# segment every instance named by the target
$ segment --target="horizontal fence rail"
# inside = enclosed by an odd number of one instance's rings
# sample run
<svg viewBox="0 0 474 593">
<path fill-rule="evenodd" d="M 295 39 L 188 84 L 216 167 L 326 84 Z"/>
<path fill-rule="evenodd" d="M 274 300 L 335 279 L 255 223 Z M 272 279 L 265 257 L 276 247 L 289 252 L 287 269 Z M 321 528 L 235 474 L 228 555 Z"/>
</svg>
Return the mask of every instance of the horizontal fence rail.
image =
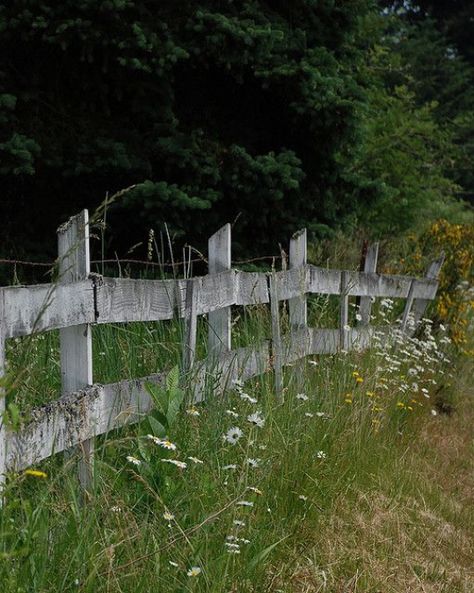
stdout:
<svg viewBox="0 0 474 593">
<path fill-rule="evenodd" d="M 83 324 L 97 324 L 170 320 L 176 317 L 184 317 L 189 280 L 149 280 L 103 277 L 94 275 L 89 279 L 67 284 L 50 284 L 0 288 L 0 296 L 3 312 L 5 338 L 23 336 L 42 331 L 65 328 Z M 194 278 L 193 283 L 198 295 L 197 314 L 202 315 L 235 305 L 244 306 L 269 303 L 268 273 L 252 273 L 232 270 L 224 273 Z M 431 300 L 435 298 L 438 284 L 436 279 L 357 272 L 345 272 L 347 279 L 347 295 L 378 298 L 407 298 L 411 289 L 413 299 Z M 342 295 L 341 280 L 343 272 L 306 265 L 299 269 L 275 273 L 279 301 L 289 300 L 305 294 Z"/>
<path fill-rule="evenodd" d="M 443 256 L 431 263 L 425 278 L 376 273 L 378 244 L 368 247 L 363 271 L 332 270 L 311 265 L 306 262 L 306 231 L 297 232 L 290 241 L 290 269 L 276 272 L 247 272 L 231 269 L 231 227 L 227 224 L 209 239 L 209 274 L 189 279 L 151 280 L 105 277 L 90 273 L 88 216 L 85 210 L 58 229 L 59 265 L 59 282 L 49 284 L 0 288 L 0 376 L 3 368 L 5 340 L 49 330 L 60 329 L 62 386 L 63 395 L 57 400 L 34 410 L 29 423 L 16 432 L 0 424 L 0 483 L 6 471 L 23 469 L 64 450 L 79 446 L 83 460 L 79 472 L 82 485 L 87 488 L 90 482 L 95 437 L 120 427 L 140 421 L 153 407 L 145 383 L 162 384 L 166 377 L 164 372 L 141 378 L 104 385 L 93 384 L 91 327 L 100 324 L 161 321 L 184 318 L 183 373 L 193 371 L 192 396 L 197 403 L 209 389 L 216 394 L 224 392 L 237 380 L 245 380 L 271 370 L 275 373 L 276 395 L 281 397 L 283 386 L 282 366 L 293 364 L 309 355 L 333 354 L 343 350 L 367 348 L 375 331 L 385 331 L 370 325 L 371 303 L 376 298 L 407 299 L 399 328 L 406 332 L 409 318 L 420 321 L 429 302 L 435 298 Z M 235 349 L 231 348 L 231 306 L 271 304 L 272 338 L 256 345 Z M 307 299 L 308 294 L 337 295 L 340 303 L 339 327 L 326 329 L 307 327 Z M 208 359 L 195 361 L 197 317 L 208 315 Z M 350 296 L 360 297 L 357 327 L 348 327 L 348 309 Z M 289 301 L 290 334 L 281 336 L 280 307 L 282 301 Z M 4 411 L 5 398 L 0 396 L 0 413 Z"/>
</svg>

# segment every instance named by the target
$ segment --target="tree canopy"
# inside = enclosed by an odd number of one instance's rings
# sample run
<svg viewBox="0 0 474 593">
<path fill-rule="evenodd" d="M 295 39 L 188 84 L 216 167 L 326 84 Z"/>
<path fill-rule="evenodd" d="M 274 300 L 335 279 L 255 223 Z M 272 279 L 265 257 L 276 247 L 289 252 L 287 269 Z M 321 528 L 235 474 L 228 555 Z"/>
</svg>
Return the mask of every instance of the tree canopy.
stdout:
<svg viewBox="0 0 474 593">
<path fill-rule="evenodd" d="M 452 150 L 471 129 L 471 98 L 467 106 L 457 106 L 456 92 L 469 93 L 469 41 L 458 42 L 466 56 L 445 56 L 441 76 L 435 77 L 433 55 L 445 55 L 445 36 L 456 30 L 455 19 L 446 30 L 423 28 L 423 34 L 438 53 L 424 58 L 420 47 L 419 14 L 395 16 L 400 4 L 392 1 L 390 15 L 372 0 L 299 0 L 267 3 L 260 0 L 185 1 L 107 0 L 15 0 L 0 7 L 0 173 L 2 180 L 1 218 L 9 223 L 3 237 L 3 253 L 53 253 L 54 227 L 81 207 L 95 208 L 107 194 L 136 183 L 136 187 L 110 208 L 114 245 L 123 252 L 147 229 L 168 222 L 175 233 L 202 248 L 208 235 L 224 222 L 235 221 L 236 247 L 243 252 L 275 248 L 278 241 L 305 225 L 313 236 L 322 237 L 333 228 L 370 221 L 376 232 L 394 232 L 411 224 L 422 206 L 449 200 L 471 174 L 458 158 Z M 445 92 L 456 131 L 445 126 L 445 102 L 436 106 L 434 95 Z M 435 18 L 442 3 L 427 3 Z"/>
</svg>

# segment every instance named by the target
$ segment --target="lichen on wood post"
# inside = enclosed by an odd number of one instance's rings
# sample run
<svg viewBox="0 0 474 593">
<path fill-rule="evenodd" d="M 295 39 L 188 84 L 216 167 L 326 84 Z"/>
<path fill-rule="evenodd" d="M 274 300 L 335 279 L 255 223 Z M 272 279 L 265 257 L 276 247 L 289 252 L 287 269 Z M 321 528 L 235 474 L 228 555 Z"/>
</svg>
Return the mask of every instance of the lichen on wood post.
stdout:
<svg viewBox="0 0 474 593">
<path fill-rule="evenodd" d="M 66 394 L 92 385 L 93 381 L 92 356 L 92 343 L 91 328 L 88 323 L 60 329 L 60 356 L 62 393 Z M 87 279 L 90 273 L 89 228 L 88 210 L 83 211 L 58 228 L 59 284 L 66 284 Z M 79 445 L 80 459 L 78 468 L 80 484 L 85 490 L 91 486 L 93 475 L 94 439 L 88 439 Z M 92 297 L 92 282 L 91 284 L 91 299 Z M 63 304 L 68 307 L 68 302 Z"/>
</svg>

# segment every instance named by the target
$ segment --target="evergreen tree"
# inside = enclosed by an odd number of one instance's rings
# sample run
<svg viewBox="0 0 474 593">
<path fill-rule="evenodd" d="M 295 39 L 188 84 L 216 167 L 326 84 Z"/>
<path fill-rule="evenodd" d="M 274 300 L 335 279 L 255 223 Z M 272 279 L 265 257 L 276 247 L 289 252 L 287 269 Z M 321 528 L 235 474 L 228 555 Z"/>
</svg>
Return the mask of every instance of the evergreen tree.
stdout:
<svg viewBox="0 0 474 593">
<path fill-rule="evenodd" d="M 0 138 L 2 189 L 1 219 L 9 219 L 9 250 L 40 251 L 46 239 L 53 248 L 54 226 L 81 207 L 93 208 L 110 192 L 134 184 L 138 186 L 117 205 L 114 229 L 128 247 L 138 229 L 166 222 L 200 247 L 205 237 L 222 223 L 239 218 L 235 233 L 242 249 L 275 249 L 276 242 L 303 225 L 319 235 L 376 198 L 376 186 L 360 174 L 347 175 L 360 140 L 361 113 L 367 100 L 367 83 L 360 65 L 372 42 L 361 25 L 374 9 L 371 0 L 299 0 L 267 3 L 259 0 L 186 1 L 106 0 L 13 0 L 0 6 Z M 38 219 L 51 221 L 38 229 Z M 23 241 L 26 236 L 35 238 L 30 244 Z"/>
</svg>

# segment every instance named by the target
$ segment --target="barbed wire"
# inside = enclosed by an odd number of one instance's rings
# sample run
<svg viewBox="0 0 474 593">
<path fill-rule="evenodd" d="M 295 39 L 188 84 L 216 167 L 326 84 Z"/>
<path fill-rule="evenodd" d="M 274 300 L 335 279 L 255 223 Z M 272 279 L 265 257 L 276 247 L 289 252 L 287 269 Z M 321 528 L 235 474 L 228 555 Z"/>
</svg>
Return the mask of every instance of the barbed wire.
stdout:
<svg viewBox="0 0 474 593">
<path fill-rule="evenodd" d="M 184 261 L 168 262 L 159 262 L 146 260 L 123 258 L 106 259 L 100 260 L 91 260 L 91 264 L 134 264 L 145 265 L 155 267 L 167 267 L 171 268 L 179 266 L 202 262 L 207 263 L 207 259 L 203 257 Z M 42 267 L 53 268 L 57 263 L 57 261 L 49 262 L 39 262 L 24 260 L 10 259 L 0 258 L 0 264 L 11 265 L 18 265 L 34 267 Z M 273 260 L 277 260 L 282 259 L 283 255 L 270 255 L 266 256 L 262 256 L 246 259 L 231 261 L 232 265 L 241 265 L 253 263 L 260 261 Z"/>
</svg>

